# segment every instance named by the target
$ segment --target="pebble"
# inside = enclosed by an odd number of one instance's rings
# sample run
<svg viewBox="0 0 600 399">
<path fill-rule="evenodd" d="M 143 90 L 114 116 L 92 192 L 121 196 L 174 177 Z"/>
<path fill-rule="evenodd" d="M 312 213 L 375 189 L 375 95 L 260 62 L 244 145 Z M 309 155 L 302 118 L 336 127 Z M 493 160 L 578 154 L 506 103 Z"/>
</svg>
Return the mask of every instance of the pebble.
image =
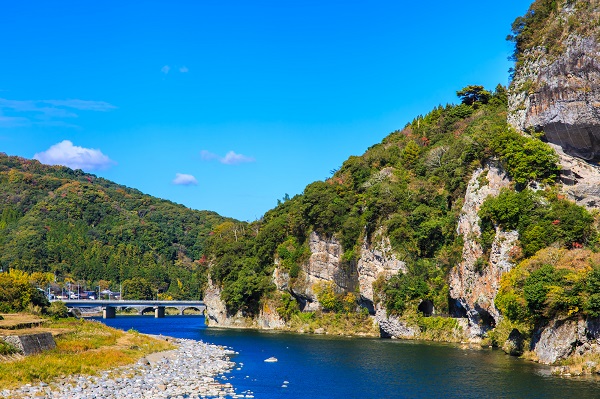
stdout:
<svg viewBox="0 0 600 399">
<path fill-rule="evenodd" d="M 231 370 L 236 365 L 228 358 L 236 352 L 221 347 L 193 340 L 179 339 L 171 339 L 179 347 L 163 357 L 158 356 L 154 362 L 144 358 L 135 364 L 103 372 L 96 376 L 84 376 L 78 375 L 67 377 L 51 383 L 28 384 L 16 389 L 0 391 L 0 397 L 12 398 L 51 399 L 93 398 L 114 399 L 135 399 L 139 398 L 152 399 L 183 399 L 239 397 L 230 383 L 223 383 L 218 381 L 219 376 Z"/>
</svg>

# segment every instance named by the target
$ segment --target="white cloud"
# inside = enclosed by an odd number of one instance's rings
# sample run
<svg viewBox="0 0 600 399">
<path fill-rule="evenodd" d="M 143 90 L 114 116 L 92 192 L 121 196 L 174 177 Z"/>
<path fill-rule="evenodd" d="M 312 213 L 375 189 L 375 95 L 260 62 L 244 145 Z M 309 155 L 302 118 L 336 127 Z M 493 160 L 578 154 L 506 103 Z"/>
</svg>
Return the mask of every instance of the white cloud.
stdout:
<svg viewBox="0 0 600 399">
<path fill-rule="evenodd" d="M 207 161 L 216 160 L 223 164 L 230 165 L 245 163 L 255 162 L 255 159 L 241 154 L 238 154 L 233 151 L 229 151 L 224 157 L 220 157 L 219 155 L 212 153 L 206 150 L 202 150 L 200 154 L 202 159 Z"/>
<path fill-rule="evenodd" d="M 73 169 L 92 170 L 98 170 L 105 169 L 116 163 L 97 149 L 91 149 L 75 146 L 70 140 L 65 140 L 50 147 L 48 150 L 35 154 L 33 158 L 45 164 L 52 165 L 62 165 L 67 166 Z"/>
<path fill-rule="evenodd" d="M 165 74 L 168 74 L 171 68 L 169 65 L 166 65 L 161 68 L 161 72 Z"/>
<path fill-rule="evenodd" d="M 238 154 L 233 151 L 229 151 L 225 156 L 225 157 L 220 159 L 221 163 L 230 165 L 243 163 L 254 162 L 255 160 L 254 158 L 250 157 L 240 154 Z"/>
<path fill-rule="evenodd" d="M 185 73 L 189 72 L 189 69 L 185 66 L 181 66 L 183 67 L 179 68 L 179 70 L 181 73 Z"/>
<path fill-rule="evenodd" d="M 192 185 L 197 185 L 198 183 L 197 179 L 192 175 L 188 174 L 176 173 L 176 176 L 172 183 L 178 185 L 183 185 L 187 186 Z"/>
</svg>

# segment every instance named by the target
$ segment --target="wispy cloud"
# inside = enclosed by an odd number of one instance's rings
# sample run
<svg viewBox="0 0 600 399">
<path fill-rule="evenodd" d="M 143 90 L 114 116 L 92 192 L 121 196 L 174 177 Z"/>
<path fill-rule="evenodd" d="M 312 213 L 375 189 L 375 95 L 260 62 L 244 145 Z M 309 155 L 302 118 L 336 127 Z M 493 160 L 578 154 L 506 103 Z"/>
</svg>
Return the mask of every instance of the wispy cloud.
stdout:
<svg viewBox="0 0 600 399">
<path fill-rule="evenodd" d="M 35 154 L 33 158 L 45 164 L 52 165 L 62 165 L 67 166 L 73 169 L 94 170 L 99 170 L 106 169 L 116 163 L 98 149 L 92 149 L 76 146 L 69 140 L 65 140 L 52 146 L 48 150 L 41 152 Z"/>
<path fill-rule="evenodd" d="M 166 75 L 170 73 L 172 69 L 174 72 L 187 73 L 189 72 L 189 68 L 186 66 L 177 67 L 177 66 L 164 65 L 160 70 L 162 73 Z"/>
<path fill-rule="evenodd" d="M 207 161 L 218 160 L 221 164 L 232 165 L 244 163 L 248 163 L 255 162 L 255 158 L 235 153 L 234 151 L 230 151 L 223 157 L 203 149 L 200 154 L 202 159 Z"/>
<path fill-rule="evenodd" d="M 254 158 L 250 157 L 240 154 L 238 154 L 233 151 L 229 151 L 225 156 L 224 158 L 220 159 L 221 163 L 230 165 L 244 163 L 254 162 L 255 160 Z"/>
<path fill-rule="evenodd" d="M 12 100 L 4 98 L 0 98 L 0 127 L 12 127 L 38 125 L 56 125 L 73 127 L 74 125 L 65 123 L 60 120 L 65 119 L 73 119 L 79 116 L 77 111 L 86 111 L 105 112 L 116 108 L 115 106 L 103 101 L 93 101 L 76 99 L 58 100 Z"/>
<path fill-rule="evenodd" d="M 76 99 L 71 99 L 67 100 L 51 100 L 41 101 L 57 107 L 62 107 L 71 108 L 79 110 L 96 111 L 105 112 L 116 108 L 116 107 L 106 102 L 102 101 L 92 101 Z"/>
<path fill-rule="evenodd" d="M 183 186 L 197 185 L 198 183 L 197 179 L 192 175 L 188 174 L 176 173 L 176 178 L 171 182 L 176 185 L 185 185 Z"/>
</svg>

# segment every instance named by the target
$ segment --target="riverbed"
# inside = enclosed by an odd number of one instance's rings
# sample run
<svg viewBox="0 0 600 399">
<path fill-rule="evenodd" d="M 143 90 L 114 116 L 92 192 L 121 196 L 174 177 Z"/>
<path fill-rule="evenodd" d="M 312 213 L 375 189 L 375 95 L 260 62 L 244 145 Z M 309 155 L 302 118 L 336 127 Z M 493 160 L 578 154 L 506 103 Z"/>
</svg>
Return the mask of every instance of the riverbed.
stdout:
<svg viewBox="0 0 600 399">
<path fill-rule="evenodd" d="M 314 398 L 342 399 L 351 398 L 566 398 L 575 397 L 579 399 L 599 398 L 600 382 L 594 378 L 564 378 L 552 376 L 548 367 L 507 356 L 499 350 L 465 350 L 454 345 L 422 342 L 363 338 L 345 338 L 261 331 L 206 328 L 203 316 L 168 316 L 163 319 L 156 319 L 150 316 L 117 316 L 117 319 L 101 320 L 109 325 L 126 330 L 132 328 L 143 333 L 160 334 L 203 341 L 232 348 L 239 353 L 230 359 L 237 364 L 225 377 L 237 392 L 251 392 L 257 398 L 277 399 Z M 278 362 L 264 362 L 274 356 Z"/>
</svg>

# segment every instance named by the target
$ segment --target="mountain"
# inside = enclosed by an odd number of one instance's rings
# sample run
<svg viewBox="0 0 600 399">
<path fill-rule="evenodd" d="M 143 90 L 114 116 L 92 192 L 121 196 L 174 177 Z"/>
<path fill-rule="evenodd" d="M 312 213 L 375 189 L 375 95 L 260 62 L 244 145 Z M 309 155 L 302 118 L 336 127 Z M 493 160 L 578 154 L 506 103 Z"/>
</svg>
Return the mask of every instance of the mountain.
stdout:
<svg viewBox="0 0 600 399">
<path fill-rule="evenodd" d="M 301 195 L 285 200 L 254 223 L 228 222 L 217 226 L 207 245 L 210 277 L 205 297 L 209 322 L 221 326 L 272 328 L 345 334 L 364 331 L 363 326 L 375 322 L 381 336 L 459 341 L 504 347 L 505 351 L 550 364 L 577 355 L 590 356 L 600 348 L 600 268 L 598 261 L 598 219 L 600 171 L 596 165 L 599 118 L 598 1 L 537 1 L 524 16 L 516 19 L 509 37 L 515 44 L 513 80 L 508 90 L 499 85 L 493 93 L 480 86 L 469 86 L 457 92 L 461 103 L 439 106 L 426 115 L 418 117 L 359 156 L 349 158 L 329 179 L 309 184 Z"/>
<path fill-rule="evenodd" d="M 15 268 L 28 272 L 52 272 L 58 281 L 81 281 L 91 287 L 100 284 L 111 285 L 113 289 L 126 280 L 144 279 L 150 282 L 155 295 L 157 289 L 176 298 L 199 298 L 206 272 L 203 258 L 206 240 L 215 225 L 228 220 L 213 212 L 191 210 L 181 205 L 149 196 L 90 174 L 60 166 L 46 166 L 36 161 L 0 154 L 0 261 L 3 269 Z"/>
</svg>

